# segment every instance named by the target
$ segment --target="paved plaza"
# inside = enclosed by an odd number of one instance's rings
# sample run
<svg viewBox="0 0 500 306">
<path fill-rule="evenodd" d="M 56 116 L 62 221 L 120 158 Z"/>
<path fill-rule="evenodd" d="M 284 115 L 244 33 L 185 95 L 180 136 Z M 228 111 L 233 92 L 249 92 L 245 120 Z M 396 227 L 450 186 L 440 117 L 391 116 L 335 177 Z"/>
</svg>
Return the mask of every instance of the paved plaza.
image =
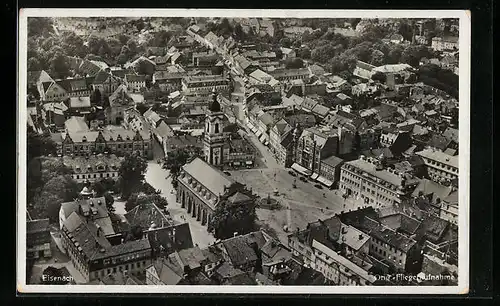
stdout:
<svg viewBox="0 0 500 306">
<path fill-rule="evenodd" d="M 304 229 L 308 223 L 327 218 L 341 212 L 356 209 L 362 205 L 360 201 L 354 201 L 351 199 L 344 200 L 337 190 L 319 189 L 313 185 L 317 184 L 311 181 L 303 182 L 288 173 L 289 170 L 281 168 L 253 169 L 230 172 L 232 178 L 239 182 L 246 184 L 255 193 L 262 197 L 270 196 L 280 201 L 282 207 L 278 210 L 258 209 L 257 214 L 260 222 L 266 224 L 274 230 L 281 241 L 286 242 L 287 233 L 283 230 L 285 225 L 289 231 L 298 229 Z M 292 188 L 295 181 L 296 188 Z"/>
</svg>

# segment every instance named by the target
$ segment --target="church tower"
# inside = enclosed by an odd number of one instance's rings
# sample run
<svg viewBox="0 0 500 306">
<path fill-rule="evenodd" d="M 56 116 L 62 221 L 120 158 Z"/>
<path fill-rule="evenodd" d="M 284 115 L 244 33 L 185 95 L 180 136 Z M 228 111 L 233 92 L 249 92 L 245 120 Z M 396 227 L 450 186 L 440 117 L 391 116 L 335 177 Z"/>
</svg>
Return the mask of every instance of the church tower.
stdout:
<svg viewBox="0 0 500 306">
<path fill-rule="evenodd" d="M 217 95 L 214 88 L 212 95 L 212 101 L 210 105 L 205 119 L 204 142 L 204 155 L 207 163 L 216 166 L 220 166 L 227 162 L 229 154 L 228 137 L 224 132 L 225 116 L 217 99 Z"/>
</svg>

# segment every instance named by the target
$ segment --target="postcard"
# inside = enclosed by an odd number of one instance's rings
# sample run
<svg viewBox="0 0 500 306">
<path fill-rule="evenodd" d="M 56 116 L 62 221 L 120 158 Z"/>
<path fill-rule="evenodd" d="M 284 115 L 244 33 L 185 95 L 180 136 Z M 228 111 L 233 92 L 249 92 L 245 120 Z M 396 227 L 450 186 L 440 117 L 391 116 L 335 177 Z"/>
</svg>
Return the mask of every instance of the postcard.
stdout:
<svg viewBox="0 0 500 306">
<path fill-rule="evenodd" d="M 466 294 L 469 288 L 470 11 L 387 10 L 259 10 L 149 9 L 21 9 L 19 15 L 18 100 L 17 289 L 19 293 L 197 293 L 380 294 Z"/>
</svg>

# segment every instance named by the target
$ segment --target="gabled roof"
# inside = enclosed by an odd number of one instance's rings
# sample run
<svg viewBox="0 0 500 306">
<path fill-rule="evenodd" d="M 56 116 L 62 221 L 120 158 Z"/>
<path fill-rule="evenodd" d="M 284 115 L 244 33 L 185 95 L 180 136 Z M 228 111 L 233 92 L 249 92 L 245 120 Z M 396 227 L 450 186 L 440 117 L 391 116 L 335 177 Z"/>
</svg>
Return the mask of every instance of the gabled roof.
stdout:
<svg viewBox="0 0 500 306">
<path fill-rule="evenodd" d="M 134 105 L 134 101 L 132 97 L 128 94 L 127 87 L 123 84 L 117 87 L 117 88 L 109 98 L 109 102 L 111 107 L 124 106 L 130 106 Z"/>
<path fill-rule="evenodd" d="M 332 167 L 335 167 L 339 165 L 344 162 L 344 160 L 336 156 L 332 155 L 332 156 L 326 158 L 322 160 L 321 159 L 321 163 L 323 163 L 328 165 Z"/>
<path fill-rule="evenodd" d="M 239 266 L 258 259 L 257 250 L 252 246 L 255 242 L 255 246 L 258 250 L 262 248 L 266 241 L 261 231 L 257 231 L 244 235 L 238 236 L 231 238 L 225 240 L 221 242 L 226 250 L 233 266 Z"/>
<path fill-rule="evenodd" d="M 125 78 L 127 81 L 128 82 L 145 82 L 145 76 L 143 75 L 127 74 L 126 73 Z"/>
<path fill-rule="evenodd" d="M 458 129 L 456 129 L 448 127 L 443 133 L 443 135 L 444 137 L 457 143 L 459 142 L 459 134 Z"/>
<path fill-rule="evenodd" d="M 369 64 L 365 62 L 361 61 L 358 60 L 356 64 L 356 68 L 362 69 L 366 70 L 371 71 L 375 68 L 376 68 L 376 66 Z"/>
<path fill-rule="evenodd" d="M 97 84 L 102 84 L 108 80 L 111 76 L 111 74 L 103 70 L 101 70 L 95 75 L 94 82 L 92 83 Z"/>
<path fill-rule="evenodd" d="M 248 196 L 240 192 L 236 192 L 235 194 L 228 198 L 228 201 L 233 204 L 239 203 L 243 203 L 248 201 L 252 199 Z"/>
<path fill-rule="evenodd" d="M 443 200 L 450 195 L 452 191 L 451 187 L 444 186 L 431 180 L 426 179 L 422 179 L 417 186 L 413 192 L 411 197 L 418 197 L 421 191 L 424 196 L 431 196 L 432 203 L 436 203 L 437 199 Z"/>
<path fill-rule="evenodd" d="M 228 177 L 220 171 L 199 158 L 195 158 L 194 160 L 187 164 L 182 167 L 183 170 L 204 186 L 211 192 L 216 195 L 223 194 L 225 193 L 225 189 L 235 182 L 232 179 Z"/>
<path fill-rule="evenodd" d="M 67 131 L 75 132 L 82 131 L 89 131 L 89 128 L 84 118 L 84 117 L 71 116 L 65 123 L 65 127 Z"/>
</svg>

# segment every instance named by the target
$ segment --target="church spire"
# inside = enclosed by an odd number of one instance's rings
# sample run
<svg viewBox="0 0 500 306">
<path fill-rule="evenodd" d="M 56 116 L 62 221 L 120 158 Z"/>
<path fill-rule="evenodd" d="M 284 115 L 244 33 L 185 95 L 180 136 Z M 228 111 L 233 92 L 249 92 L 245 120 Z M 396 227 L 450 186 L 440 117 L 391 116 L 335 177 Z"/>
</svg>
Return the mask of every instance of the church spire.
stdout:
<svg viewBox="0 0 500 306">
<path fill-rule="evenodd" d="M 212 93 L 212 101 L 210 105 L 209 110 L 212 112 L 219 112 L 221 111 L 221 107 L 219 102 L 218 101 L 217 97 L 217 93 L 214 86 Z"/>
</svg>

